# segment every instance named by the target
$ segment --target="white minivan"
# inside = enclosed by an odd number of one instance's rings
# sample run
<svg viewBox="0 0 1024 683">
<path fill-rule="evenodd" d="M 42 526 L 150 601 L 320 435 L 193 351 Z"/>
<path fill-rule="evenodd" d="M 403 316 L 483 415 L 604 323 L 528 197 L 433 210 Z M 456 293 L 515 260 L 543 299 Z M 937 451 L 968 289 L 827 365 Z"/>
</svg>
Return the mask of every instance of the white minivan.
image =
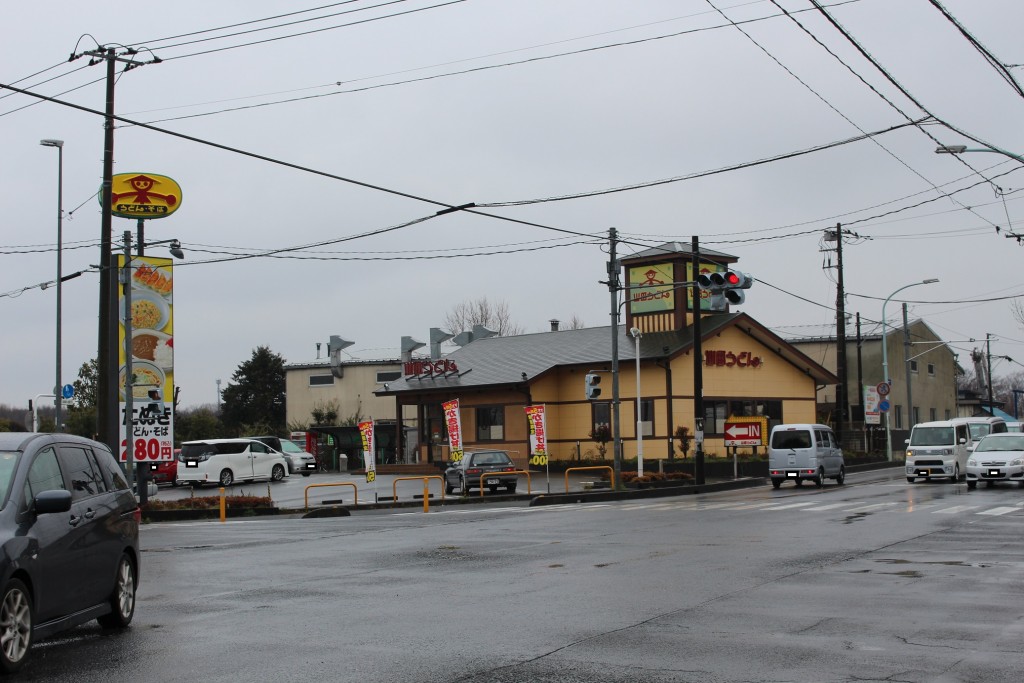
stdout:
<svg viewBox="0 0 1024 683">
<path fill-rule="evenodd" d="M 279 481 L 288 475 L 288 466 L 284 456 L 260 441 L 243 438 L 229 439 L 213 439 L 184 442 L 178 456 L 177 481 L 197 487 L 210 483 L 226 487 L 237 481 L 256 481 L 260 480 Z"/>
<path fill-rule="evenodd" d="M 821 424 L 780 424 L 772 428 L 769 444 L 769 473 L 773 487 L 778 489 L 784 480 L 791 480 L 799 487 L 807 480 L 814 481 L 818 487 L 822 487 L 826 478 L 834 479 L 841 486 L 845 479 L 845 465 L 841 448 L 831 428 Z"/>
<path fill-rule="evenodd" d="M 913 484 L 918 478 L 929 479 L 947 479 L 955 483 L 965 475 L 969 446 L 989 433 L 1000 433 L 1008 431 L 1002 418 L 981 416 L 920 423 L 913 426 L 910 437 L 907 441 L 905 464 L 907 481 Z"/>
</svg>

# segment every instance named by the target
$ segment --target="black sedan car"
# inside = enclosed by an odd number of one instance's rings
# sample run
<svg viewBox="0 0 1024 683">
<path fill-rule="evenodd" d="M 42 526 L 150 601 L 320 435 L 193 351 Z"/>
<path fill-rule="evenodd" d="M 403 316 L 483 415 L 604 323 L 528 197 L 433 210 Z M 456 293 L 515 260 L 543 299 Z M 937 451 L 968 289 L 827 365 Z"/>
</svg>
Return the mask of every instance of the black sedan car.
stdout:
<svg viewBox="0 0 1024 683">
<path fill-rule="evenodd" d="M 507 452 L 494 450 L 466 451 L 461 460 L 450 464 L 444 473 L 446 494 L 451 494 L 455 488 L 460 488 L 463 494 L 467 495 L 472 488 L 481 488 L 481 478 L 484 486 L 493 493 L 501 486 L 511 493 L 516 491 L 518 477 L 514 474 L 506 474 L 518 470 Z"/>
<path fill-rule="evenodd" d="M 10 673 L 22 667 L 34 641 L 95 619 L 105 628 L 123 628 L 133 619 L 140 564 L 139 541 L 140 510 L 121 469 L 105 444 L 65 434 L 0 433 L 0 636 L 0 671 Z"/>
</svg>

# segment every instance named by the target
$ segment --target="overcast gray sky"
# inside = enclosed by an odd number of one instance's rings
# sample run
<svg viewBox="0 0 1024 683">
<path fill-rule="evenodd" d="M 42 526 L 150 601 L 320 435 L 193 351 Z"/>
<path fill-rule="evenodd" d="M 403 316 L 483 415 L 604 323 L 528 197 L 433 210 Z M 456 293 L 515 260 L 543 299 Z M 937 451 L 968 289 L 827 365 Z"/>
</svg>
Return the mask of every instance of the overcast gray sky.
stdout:
<svg viewBox="0 0 1024 683">
<path fill-rule="evenodd" d="M 180 211 L 147 225 L 147 239 L 179 238 L 188 258 L 175 266 L 175 372 L 184 406 L 216 402 L 216 378 L 225 383 L 256 346 L 266 345 L 292 363 L 311 361 L 333 333 L 354 341 L 353 358 L 396 358 L 402 334 L 424 340 L 456 303 L 481 297 L 507 302 L 514 320 L 529 332 L 545 331 L 551 318 L 609 324 L 605 237 L 612 226 L 625 238 L 620 254 L 698 235 L 703 246 L 739 256 L 739 266 L 758 279 L 741 310 L 786 335 L 834 323 L 835 270 L 823 270 L 822 231 L 839 223 L 858 235 L 844 245 L 847 311 L 878 322 L 884 299 L 903 285 L 933 277 L 942 282 L 903 291 L 885 309 L 891 324 L 898 324 L 902 299 L 963 354 L 993 334 L 992 353 L 1024 360 L 1024 334 L 1011 312 L 1012 297 L 1024 296 L 1023 246 L 1003 235 L 1018 229 L 1023 164 L 998 154 L 936 155 L 936 142 L 981 147 L 948 126 L 1010 152 L 1024 154 L 1024 96 L 1010 75 L 1024 82 L 1023 3 L 1013 0 L 942 0 L 943 6 L 977 42 L 979 50 L 931 0 L 820 0 L 836 26 L 808 0 L 492 0 L 307 3 L 240 1 L 121 4 L 39 1 L 8 6 L 0 33 L 0 82 L 98 111 L 104 108 L 103 66 L 66 58 L 98 44 L 143 47 L 163 61 L 118 74 L 115 113 L 210 144 L 120 122 L 116 130 L 115 172 L 145 171 L 170 176 L 184 189 Z M 0 89 L 0 218 L 1 403 L 20 405 L 54 387 L 55 289 L 31 287 L 56 277 L 57 153 L 38 140 L 64 139 L 64 273 L 99 263 L 103 120 L 91 113 Z M 64 382 L 74 381 L 79 366 L 97 354 L 98 277 L 94 271 L 64 284 Z M 518 202 L 579 194 L 587 196 L 450 214 L 418 222 L 448 205 Z M 135 222 L 114 218 L 115 247 Z M 995 361 L 997 376 L 1022 369 L 1016 362 Z M 822 146 L 820 151 L 744 167 Z M 870 139 L 835 144 L 902 125 Z"/>
</svg>

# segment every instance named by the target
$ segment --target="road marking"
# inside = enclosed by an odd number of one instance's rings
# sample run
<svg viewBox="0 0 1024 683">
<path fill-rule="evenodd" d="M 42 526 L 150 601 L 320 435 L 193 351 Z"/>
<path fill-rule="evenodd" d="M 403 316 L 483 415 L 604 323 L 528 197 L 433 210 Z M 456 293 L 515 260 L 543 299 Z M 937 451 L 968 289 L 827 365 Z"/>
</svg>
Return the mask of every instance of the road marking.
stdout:
<svg viewBox="0 0 1024 683">
<path fill-rule="evenodd" d="M 859 505 L 863 504 L 863 501 L 854 501 L 852 502 L 835 503 L 833 504 L 819 505 L 812 507 L 805 508 L 806 511 L 821 511 L 846 507 L 852 505 Z"/>
<path fill-rule="evenodd" d="M 881 503 L 862 506 L 857 508 L 853 508 L 846 511 L 855 513 L 860 512 L 866 512 L 878 510 L 878 509 L 888 507 L 897 504 L 895 503 L 890 502 L 886 503 Z"/>
<path fill-rule="evenodd" d="M 1016 512 L 1020 508 L 1016 507 L 997 507 L 992 509 L 984 511 L 979 512 L 976 514 L 986 515 L 990 515 L 994 516 L 1007 514 L 1011 512 Z"/>
<path fill-rule="evenodd" d="M 980 506 L 968 505 L 960 505 L 947 508 L 933 511 L 932 514 L 955 514 L 966 511 L 976 509 Z"/>
<path fill-rule="evenodd" d="M 794 508 L 810 506 L 815 504 L 814 501 L 804 502 L 792 503 L 781 505 L 775 505 L 767 507 L 761 508 L 764 510 L 784 510 Z"/>
</svg>

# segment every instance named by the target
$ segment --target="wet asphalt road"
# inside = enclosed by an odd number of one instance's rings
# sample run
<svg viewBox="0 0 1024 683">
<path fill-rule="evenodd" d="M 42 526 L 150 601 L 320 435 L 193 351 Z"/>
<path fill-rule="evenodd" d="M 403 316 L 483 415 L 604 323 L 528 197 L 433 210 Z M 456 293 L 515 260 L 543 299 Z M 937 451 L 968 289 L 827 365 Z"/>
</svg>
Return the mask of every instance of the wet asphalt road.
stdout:
<svg viewBox="0 0 1024 683">
<path fill-rule="evenodd" d="M 396 511 L 356 511 L 349 517 L 308 520 L 289 518 L 150 524 L 143 529 L 144 566 L 135 623 L 126 632 L 106 634 L 90 624 L 36 646 L 31 663 L 11 681 L 382 681 L 467 682 L 868 681 L 1019 681 L 1024 667 L 1024 491 L 1012 487 L 967 491 L 965 484 L 907 483 L 898 470 L 849 475 L 846 486 L 761 488 L 695 496 L 530 508 L 523 502 Z"/>
</svg>

